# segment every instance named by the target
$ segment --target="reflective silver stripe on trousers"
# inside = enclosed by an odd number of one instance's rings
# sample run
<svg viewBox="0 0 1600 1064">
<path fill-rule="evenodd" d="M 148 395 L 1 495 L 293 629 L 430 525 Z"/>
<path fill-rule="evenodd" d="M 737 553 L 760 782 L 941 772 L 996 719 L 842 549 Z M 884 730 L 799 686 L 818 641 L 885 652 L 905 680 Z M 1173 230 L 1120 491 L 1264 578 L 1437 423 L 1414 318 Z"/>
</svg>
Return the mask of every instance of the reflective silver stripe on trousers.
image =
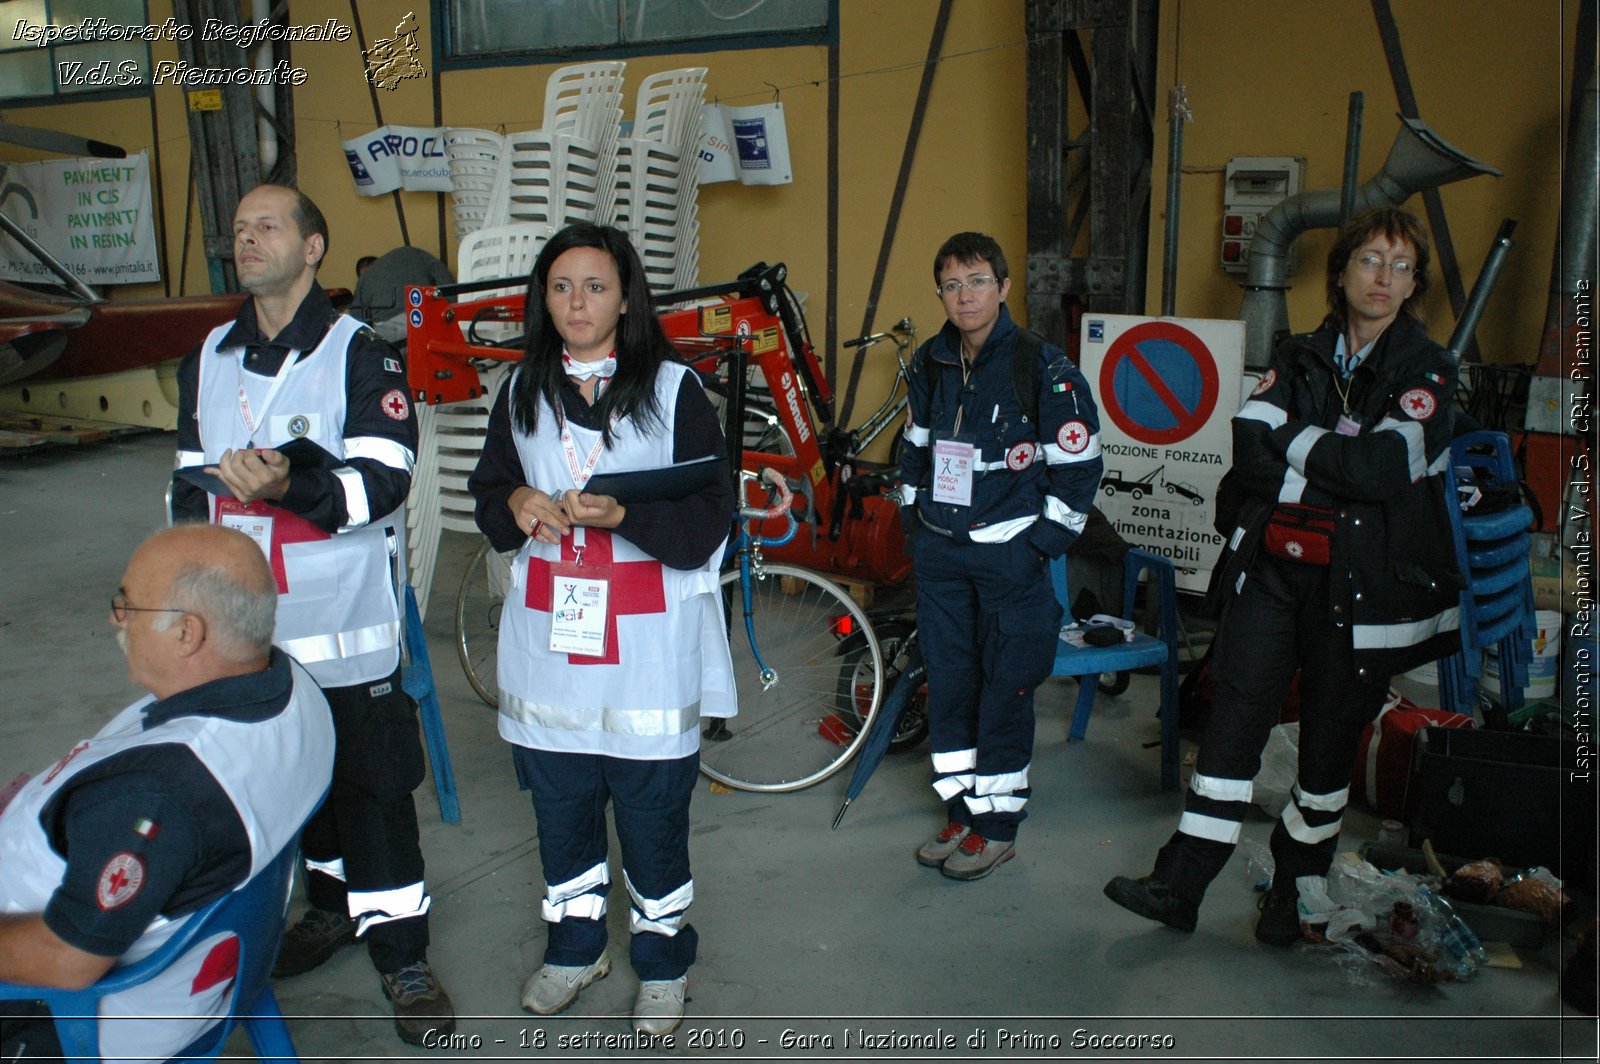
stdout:
<svg viewBox="0 0 1600 1064">
<path fill-rule="evenodd" d="M 1241 831 L 1241 823 L 1187 811 L 1182 814 L 1178 827 L 1179 832 L 1199 838 L 1207 839 L 1228 844 L 1237 844 Z"/>
<path fill-rule="evenodd" d="M 542 919 L 555 924 L 565 918 L 598 919 L 606 913 L 605 893 L 594 893 L 595 889 L 609 885 L 610 877 L 607 863 L 601 861 L 569 880 L 559 884 L 547 884 L 541 907 Z"/>
<path fill-rule="evenodd" d="M 1197 772 L 1191 776 L 1190 789 L 1197 795 L 1221 801 L 1251 802 L 1253 797 L 1253 781 L 1206 776 Z"/>
<path fill-rule="evenodd" d="M 341 633 L 304 637 L 278 642 L 279 647 L 303 664 L 343 658 L 350 658 L 391 648 L 397 645 L 400 632 L 399 620 Z"/>
<path fill-rule="evenodd" d="M 990 813 L 1020 812 L 1028 802 L 1026 797 L 992 795 L 983 797 L 968 795 L 964 800 L 969 812 L 975 815 Z"/>
<path fill-rule="evenodd" d="M 331 861 L 314 861 L 308 858 L 303 862 L 307 870 L 319 872 L 343 882 L 346 878 L 343 859 L 339 858 Z"/>
<path fill-rule="evenodd" d="M 1293 789 L 1295 801 L 1298 805 L 1308 809 L 1330 812 L 1335 812 L 1344 809 L 1348 802 L 1349 786 L 1328 794 L 1308 794 L 1296 783 Z"/>
<path fill-rule="evenodd" d="M 500 712 L 516 720 L 541 727 L 571 731 L 601 731 L 612 734 L 642 736 L 659 736 L 678 735 L 698 728 L 700 715 L 700 700 L 678 710 L 629 710 L 563 707 L 529 701 L 502 690 L 500 696 Z"/>
<path fill-rule="evenodd" d="M 358 919 L 357 936 L 363 935 L 371 926 L 416 917 L 426 913 L 431 906 L 431 896 L 426 893 L 422 882 L 418 882 L 408 886 L 385 891 L 358 892 L 353 890 L 347 894 L 347 905 L 351 916 Z"/>
<path fill-rule="evenodd" d="M 646 898 L 640 894 L 624 869 L 624 879 L 634 906 L 630 913 L 630 929 L 631 933 L 653 932 L 669 936 L 676 935 L 682 928 L 685 912 L 693 901 L 693 882 L 692 878 L 661 899 Z"/>
<path fill-rule="evenodd" d="M 977 795 L 1006 795 L 1029 787 L 1028 776 L 1028 766 L 1019 771 L 989 775 L 976 775 L 973 790 Z"/>
<path fill-rule="evenodd" d="M 964 792 L 972 790 L 975 779 L 974 774 L 965 774 L 944 776 L 937 779 L 933 782 L 933 787 L 943 800 L 948 801 Z"/>
<path fill-rule="evenodd" d="M 1342 818 L 1337 818 L 1331 823 L 1318 827 L 1313 827 L 1307 824 L 1295 803 L 1291 802 L 1284 807 L 1281 819 L 1290 836 L 1299 842 L 1308 845 L 1315 844 L 1338 835 L 1341 829 Z"/>
<path fill-rule="evenodd" d="M 959 750 L 939 752 L 935 751 L 932 755 L 932 766 L 934 771 L 940 773 L 958 772 L 975 768 L 976 760 L 976 748 L 967 748 Z"/>
</svg>

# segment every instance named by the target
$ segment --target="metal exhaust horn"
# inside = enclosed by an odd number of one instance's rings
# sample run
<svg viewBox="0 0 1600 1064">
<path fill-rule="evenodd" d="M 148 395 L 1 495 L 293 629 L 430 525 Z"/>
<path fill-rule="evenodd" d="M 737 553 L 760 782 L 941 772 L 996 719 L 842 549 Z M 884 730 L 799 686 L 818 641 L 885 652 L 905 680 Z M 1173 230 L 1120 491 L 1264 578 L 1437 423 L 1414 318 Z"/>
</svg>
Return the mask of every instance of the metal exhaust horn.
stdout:
<svg viewBox="0 0 1600 1064">
<path fill-rule="evenodd" d="M 1274 338 L 1289 331 L 1286 296 L 1287 253 L 1295 238 L 1308 229 L 1338 226 L 1341 194 L 1339 189 L 1306 190 L 1281 202 L 1260 220 L 1252 242 L 1241 315 L 1247 326 L 1245 356 L 1246 367 L 1263 368 L 1269 364 Z M 1356 190 L 1350 210 L 1354 214 L 1377 207 L 1398 205 L 1418 192 L 1485 173 L 1501 177 L 1501 171 L 1452 147 L 1421 120 L 1400 116 L 1401 126 L 1382 169 Z"/>
</svg>

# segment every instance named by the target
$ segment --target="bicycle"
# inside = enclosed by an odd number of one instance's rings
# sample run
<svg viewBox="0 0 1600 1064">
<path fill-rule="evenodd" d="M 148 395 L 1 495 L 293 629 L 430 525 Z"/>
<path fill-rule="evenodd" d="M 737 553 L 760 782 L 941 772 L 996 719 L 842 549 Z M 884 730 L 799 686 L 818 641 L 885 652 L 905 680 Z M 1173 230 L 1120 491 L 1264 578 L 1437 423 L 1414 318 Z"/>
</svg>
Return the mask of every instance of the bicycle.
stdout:
<svg viewBox="0 0 1600 1064">
<path fill-rule="evenodd" d="M 738 565 L 723 572 L 720 585 L 728 623 L 739 713 L 734 718 L 705 720 L 700 757 L 701 771 L 712 779 L 736 789 L 759 792 L 802 790 L 829 777 L 850 761 L 864 740 L 882 700 L 884 671 L 879 643 L 867 614 L 839 585 L 813 571 L 788 564 L 766 562 L 762 548 L 782 546 L 798 532 L 790 490 L 775 470 L 764 469 L 761 476 L 776 498 L 766 507 L 743 506 L 746 487 L 757 475 L 741 470 L 739 531 L 729 550 Z M 787 524 L 784 533 L 768 537 L 755 531 L 756 524 L 780 518 Z M 736 620 L 742 623 L 742 639 L 733 631 Z"/>
</svg>

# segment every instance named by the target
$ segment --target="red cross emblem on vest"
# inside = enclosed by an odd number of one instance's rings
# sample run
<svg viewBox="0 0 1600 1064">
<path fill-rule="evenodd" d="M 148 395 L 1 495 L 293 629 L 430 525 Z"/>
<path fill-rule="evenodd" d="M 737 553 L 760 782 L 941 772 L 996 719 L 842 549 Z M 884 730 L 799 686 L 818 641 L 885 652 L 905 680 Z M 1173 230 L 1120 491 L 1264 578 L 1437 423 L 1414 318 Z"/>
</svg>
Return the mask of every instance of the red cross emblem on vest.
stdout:
<svg viewBox="0 0 1600 1064">
<path fill-rule="evenodd" d="M 606 653 L 602 657 L 567 654 L 568 663 L 574 665 L 619 664 L 617 618 L 621 615 L 660 614 L 666 610 L 661 562 L 653 560 L 613 563 L 612 533 L 608 530 L 586 528 L 582 560 L 584 565 L 609 566 L 608 605 L 605 636 Z M 547 613 L 552 611 L 552 562 L 536 556 L 530 557 L 525 602 L 527 609 Z M 578 555 L 573 536 L 567 536 L 561 542 L 561 562 L 577 562 Z"/>
<path fill-rule="evenodd" d="M 283 551 L 284 544 L 329 540 L 331 535 L 304 519 L 283 508 L 259 500 L 249 503 L 241 503 L 231 497 L 218 497 L 216 523 L 236 528 L 253 537 L 260 546 L 265 532 L 253 534 L 249 525 L 254 518 L 270 518 L 270 549 L 266 551 L 279 595 L 289 594 Z"/>
</svg>

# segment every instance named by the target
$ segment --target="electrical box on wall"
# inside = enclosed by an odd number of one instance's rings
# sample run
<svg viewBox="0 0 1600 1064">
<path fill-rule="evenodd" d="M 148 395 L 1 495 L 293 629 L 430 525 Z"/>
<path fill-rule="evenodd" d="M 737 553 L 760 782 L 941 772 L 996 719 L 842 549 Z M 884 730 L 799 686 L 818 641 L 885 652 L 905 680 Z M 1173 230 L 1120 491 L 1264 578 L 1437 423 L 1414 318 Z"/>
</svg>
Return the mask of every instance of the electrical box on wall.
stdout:
<svg viewBox="0 0 1600 1064">
<path fill-rule="evenodd" d="M 1226 164 L 1225 173 L 1220 263 L 1227 272 L 1244 273 L 1248 268 L 1249 247 L 1260 219 L 1278 203 L 1300 191 L 1305 161 L 1303 157 L 1235 157 Z M 1294 273 L 1292 256 L 1289 272 Z"/>
</svg>

